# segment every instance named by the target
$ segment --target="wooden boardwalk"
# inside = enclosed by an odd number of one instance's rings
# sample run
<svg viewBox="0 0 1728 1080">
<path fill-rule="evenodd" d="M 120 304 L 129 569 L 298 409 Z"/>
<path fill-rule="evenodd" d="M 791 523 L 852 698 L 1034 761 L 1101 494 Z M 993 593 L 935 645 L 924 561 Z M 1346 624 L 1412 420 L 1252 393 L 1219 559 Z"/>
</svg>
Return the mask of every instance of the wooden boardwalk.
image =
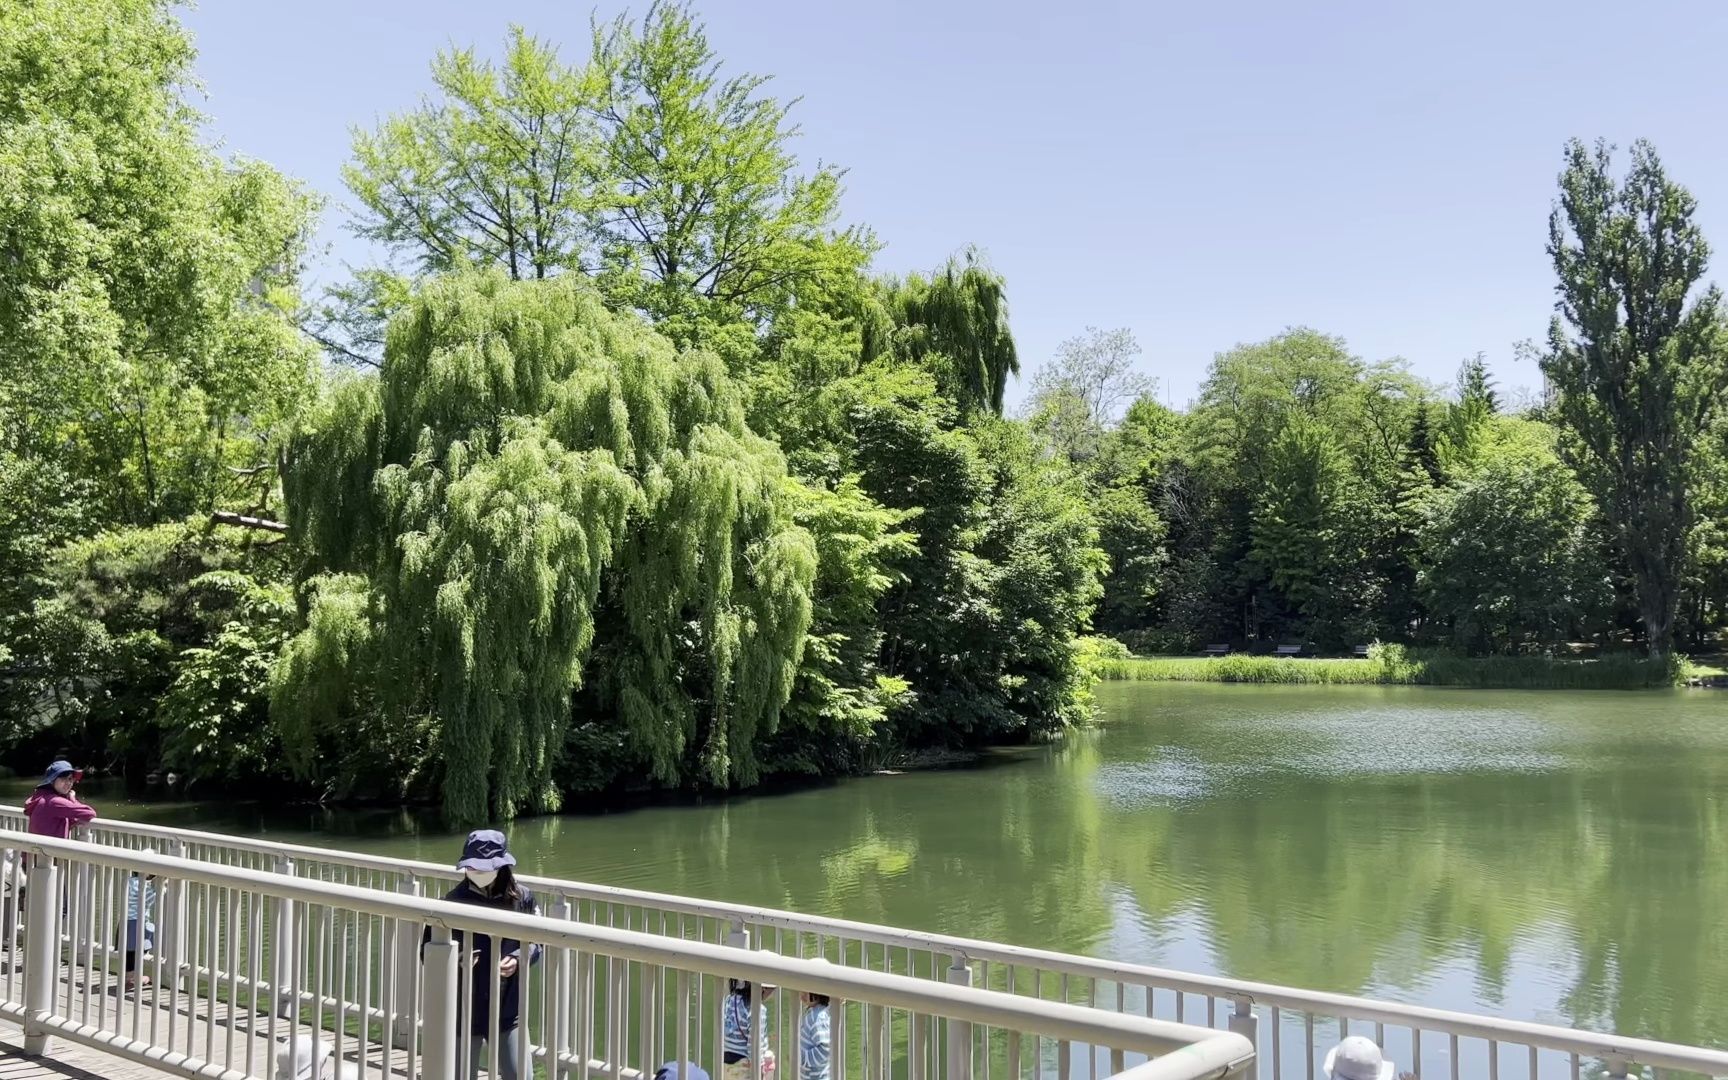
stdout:
<svg viewBox="0 0 1728 1080">
<path fill-rule="evenodd" d="M 61 1080 L 155 1080 L 172 1074 L 62 1039 L 52 1040 L 48 1057 L 28 1057 L 23 1051 L 23 1033 L 17 1024 L 0 1021 L 0 1080 L 47 1080 L 52 1077 Z"/>
<path fill-rule="evenodd" d="M 106 1032 L 173 1047 L 174 1051 L 263 1080 L 273 1080 L 277 1053 L 290 1031 L 288 1020 L 249 1011 L 243 994 L 239 1009 L 221 1001 L 169 992 L 166 988 L 146 989 L 140 994 L 118 994 L 114 985 L 88 987 L 63 978 L 57 990 L 56 1012 Z M 183 1075 L 156 1064 L 147 1064 L 55 1034 L 50 1037 L 47 1055 L 32 1058 L 24 1053 L 24 1036 L 19 1023 L 0 1018 L 0 1080 L 34 1080 L 57 1077 L 69 1080 L 150 1080 Z M 369 1045 L 363 1075 L 369 1080 L 411 1079 L 407 1052 Z M 344 1036 L 342 1051 L 344 1076 L 359 1075 L 359 1045 L 352 1036 Z M 325 1045 L 335 1048 L 334 1032 L 322 1032 Z M 298 1031 L 309 1034 L 310 1026 L 302 1024 Z M 336 1069 L 327 1067 L 327 1076 L 336 1076 Z M 71 996 L 71 1010 L 66 1009 L 68 992 Z"/>
</svg>

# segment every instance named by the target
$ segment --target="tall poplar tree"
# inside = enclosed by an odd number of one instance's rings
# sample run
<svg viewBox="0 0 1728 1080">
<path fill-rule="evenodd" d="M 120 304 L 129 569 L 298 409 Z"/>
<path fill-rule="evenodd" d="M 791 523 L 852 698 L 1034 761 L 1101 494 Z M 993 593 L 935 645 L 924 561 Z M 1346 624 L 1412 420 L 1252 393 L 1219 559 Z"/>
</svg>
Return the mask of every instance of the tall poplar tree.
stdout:
<svg viewBox="0 0 1728 1080">
<path fill-rule="evenodd" d="M 1556 415 L 1570 436 L 1562 445 L 1582 481 L 1595 495 L 1630 567 L 1651 658 L 1664 658 L 1670 651 L 1695 514 L 1693 470 L 1699 443 L 1728 392 L 1728 356 L 1721 328 L 1721 293 L 1715 286 L 1700 289 L 1710 250 L 1694 218 L 1696 199 L 1668 178 L 1652 145 L 1642 141 L 1633 144 L 1631 168 L 1622 183 L 1611 177 L 1612 147 L 1600 142 L 1591 150 L 1575 139 L 1568 144 L 1558 203 L 1551 216 L 1549 249 L 1558 279 L 1558 300 L 1542 368 L 1558 395 Z"/>
</svg>

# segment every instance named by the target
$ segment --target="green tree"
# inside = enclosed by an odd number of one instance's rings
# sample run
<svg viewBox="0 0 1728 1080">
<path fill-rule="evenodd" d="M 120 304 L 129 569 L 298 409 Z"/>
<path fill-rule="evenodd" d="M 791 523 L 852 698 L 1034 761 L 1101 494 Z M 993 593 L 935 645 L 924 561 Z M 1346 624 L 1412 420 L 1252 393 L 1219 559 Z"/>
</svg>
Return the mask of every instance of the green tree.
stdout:
<svg viewBox="0 0 1728 1080">
<path fill-rule="evenodd" d="M 316 384 L 315 352 L 296 332 L 300 262 L 315 203 L 300 186 L 259 162 L 222 159 L 205 144 L 182 89 L 193 84 L 191 41 L 162 0 L 116 0 L 107 4 L 37 0 L 0 7 L 0 655 L 0 718 L 12 738 L 53 738 L 131 763 L 157 763 L 165 752 L 158 704 L 141 695 L 173 685 L 187 649 L 210 646 L 226 623 L 201 617 L 155 622 L 132 604 L 176 610 L 189 586 L 175 567 L 235 565 L 225 539 L 170 523 L 219 510 L 260 511 L 274 501 L 279 440 Z M 127 569 L 90 578 L 74 568 L 93 543 Z M 253 586 L 267 593 L 281 565 L 267 560 Z M 236 708 L 257 699 L 234 687 Z M 168 555 L 158 525 L 176 536 Z"/>
<path fill-rule="evenodd" d="M 1582 481 L 1592 489 L 1631 570 L 1649 652 L 1656 659 L 1671 651 L 1689 538 L 1695 523 L 1693 467 L 1698 443 L 1728 393 L 1728 351 L 1722 339 L 1719 291 L 1713 286 L 1693 295 L 1703 276 L 1710 251 L 1694 218 L 1695 199 L 1666 175 L 1653 147 L 1641 140 L 1632 147 L 1632 165 L 1623 183 L 1610 176 L 1612 148 L 1601 142 L 1592 151 L 1576 140 L 1568 143 L 1558 202 L 1551 217 L 1549 249 L 1558 279 L 1558 302 L 1542 367 L 1557 394 L 1555 414 L 1570 437 L 1562 445 Z"/>
<path fill-rule="evenodd" d="M 447 816 L 462 823 L 559 806 L 558 766 L 570 730 L 572 693 L 585 681 L 606 712 L 584 720 L 608 726 L 663 782 L 750 783 L 757 777 L 754 740 L 773 729 L 790 694 L 809 628 L 817 555 L 808 532 L 797 526 L 781 453 L 745 426 L 741 396 L 715 356 L 674 348 L 631 317 L 610 316 L 593 290 L 573 278 L 518 283 L 495 271 L 430 281 L 393 326 L 380 379 L 348 382 L 294 444 L 288 475 L 289 520 L 314 572 L 307 623 L 277 668 L 272 709 L 295 739 L 301 768 L 311 768 L 314 747 L 344 738 L 348 713 L 375 707 L 398 745 L 425 726 Z M 367 693 L 329 711 L 331 685 Z"/>
<path fill-rule="evenodd" d="M 919 274 L 879 281 L 879 300 L 887 318 L 867 320 L 863 328 L 863 354 L 865 361 L 889 357 L 923 367 L 934 374 L 939 392 L 959 405 L 962 418 L 981 412 L 1002 413 L 1007 379 L 1019 371 L 1018 352 L 1009 326 L 1005 281 L 988 267 L 976 250 L 969 249 L 926 278 Z"/>
<path fill-rule="evenodd" d="M 89 759 L 135 774 L 158 765 L 179 769 L 193 779 L 283 781 L 276 738 L 265 720 L 265 679 L 292 614 L 291 596 L 284 585 L 280 545 L 256 540 L 256 534 L 226 530 L 208 535 L 209 526 L 171 523 L 147 528 L 122 529 L 66 545 L 54 554 L 46 570 L 49 594 L 35 604 L 31 621 L 32 664 L 21 681 L 35 703 L 31 720 Z"/>
<path fill-rule="evenodd" d="M 34 462 L 53 459 L 87 482 L 95 518 L 110 524 L 153 523 L 257 497 L 274 456 L 267 444 L 312 385 L 312 353 L 294 330 L 296 276 L 314 202 L 296 185 L 261 163 L 221 160 L 199 141 L 199 118 L 179 95 L 191 77 L 192 47 L 163 0 L 133 0 L 97 5 L 71 0 L 41 0 L 0 10 L 0 373 L 0 451 Z"/>
<path fill-rule="evenodd" d="M 1348 352 L 1341 340 L 1298 328 L 1265 342 L 1238 347 L 1216 358 L 1197 405 L 1182 425 L 1185 479 L 1165 516 L 1172 526 L 1172 572 L 1183 576 L 1186 637 L 1259 638 L 1270 632 L 1301 632 L 1326 642 L 1372 637 L 1379 627 L 1409 625 L 1411 612 L 1386 610 L 1397 589 L 1386 579 L 1402 561 L 1391 511 L 1403 471 L 1414 416 L 1425 391 L 1398 360 L 1368 365 Z M 1192 592 L 1197 582 L 1224 585 L 1209 602 Z M 1194 621 L 1208 607 L 1212 617 Z"/>
<path fill-rule="evenodd" d="M 588 61 L 566 66 L 551 45 L 513 28 L 501 63 L 489 63 L 469 48 L 440 53 L 431 66 L 436 93 L 410 112 L 387 119 L 374 131 L 357 133 L 345 180 L 362 208 L 356 231 L 382 244 L 412 273 L 439 272 L 466 265 L 496 266 L 515 279 L 540 279 L 573 270 L 591 275 L 612 304 L 650 314 L 677 343 L 706 342 L 740 324 L 759 327 L 800 291 L 826 279 L 854 276 L 875 246 L 867 232 L 838 228 L 841 171 L 825 165 L 803 175 L 790 146 L 798 133 L 785 104 L 763 93 L 763 76 L 723 77 L 701 23 L 680 3 L 655 3 L 638 25 L 622 18 L 594 28 Z M 314 329 L 338 356 L 376 364 L 382 324 L 407 300 L 403 280 L 388 271 L 372 267 L 330 294 Z"/>
<path fill-rule="evenodd" d="M 837 230 L 842 171 L 820 163 L 810 175 L 801 175 L 790 145 L 799 131 L 789 120 L 790 106 L 762 93 L 767 78 L 748 74 L 724 79 L 703 28 L 685 4 L 661 1 L 651 6 L 638 28 L 621 19 L 594 34 L 594 69 L 603 89 L 600 108 L 606 163 L 602 176 L 605 217 L 595 222 L 606 272 L 600 278 L 608 295 L 658 318 L 767 318 L 803 288 L 830 278 L 856 274 L 875 244 L 862 230 Z"/>
<path fill-rule="evenodd" d="M 1297 614 L 1313 616 L 1321 599 L 1335 586 L 1329 572 L 1337 553 L 1337 513 L 1345 474 L 1340 452 L 1329 430 L 1311 420 L 1299 417 L 1286 424 L 1271 446 L 1271 460 L 1252 525 L 1251 561 L 1285 603 Z"/>
<path fill-rule="evenodd" d="M 600 88 L 586 72 L 563 66 L 552 46 L 512 26 L 502 65 L 487 62 L 468 47 L 439 53 L 432 62 L 432 80 L 438 94 L 410 112 L 388 118 L 372 132 L 356 131 L 353 142 L 354 160 L 343 169 L 344 180 L 359 203 L 355 232 L 404 258 L 419 272 L 444 271 L 472 264 L 501 266 L 513 279 L 544 278 L 561 270 L 582 268 L 601 165 L 599 125 L 593 116 L 600 103 Z"/>
<path fill-rule="evenodd" d="M 958 405 L 937 391 L 934 374 L 917 366 L 871 365 L 846 385 L 845 426 L 834 447 L 845 469 L 857 473 L 862 489 L 884 506 L 903 514 L 916 545 L 891 564 L 896 581 L 878 602 L 883 673 L 905 682 L 909 694 L 895 711 L 896 735 L 910 745 L 957 745 L 1047 735 L 1080 718 L 1082 675 L 1074 658 L 1074 641 L 1096 602 L 1103 560 L 1084 482 L 1069 469 L 1047 456 L 1023 424 L 999 419 L 960 425 Z"/>
<path fill-rule="evenodd" d="M 1455 386 L 1456 400 L 1446 405 L 1443 425 L 1435 446 L 1438 458 L 1449 468 L 1462 469 L 1472 462 L 1486 433 L 1490 420 L 1498 411 L 1498 399 L 1480 354 L 1460 367 Z"/>
<path fill-rule="evenodd" d="M 1450 629 L 1451 643 L 1469 651 L 1510 652 L 1529 647 L 1551 648 L 1596 625 L 1612 595 L 1591 521 L 1594 509 L 1588 496 L 1553 450 L 1549 430 L 1523 421 L 1503 421 L 1484 449 L 1478 464 L 1461 473 L 1457 484 L 1436 494 L 1418 538 L 1424 553 L 1421 585 L 1428 611 Z"/>
<path fill-rule="evenodd" d="M 1077 463 L 1098 455 L 1104 432 L 1118 422 L 1125 407 L 1154 393 L 1157 381 L 1135 370 L 1135 358 L 1142 352 L 1131 332 L 1124 327 L 1107 332 L 1089 326 L 1084 335 L 1065 340 L 1058 348 L 1056 357 L 1035 374 L 1027 412 L 1035 429 L 1039 429 L 1055 450 Z"/>
<path fill-rule="evenodd" d="M 1484 411 L 1495 415 L 1501 411 L 1499 397 L 1492 378 L 1488 373 L 1484 354 L 1478 353 L 1460 366 L 1457 381 L 1461 401 L 1480 403 Z"/>
</svg>

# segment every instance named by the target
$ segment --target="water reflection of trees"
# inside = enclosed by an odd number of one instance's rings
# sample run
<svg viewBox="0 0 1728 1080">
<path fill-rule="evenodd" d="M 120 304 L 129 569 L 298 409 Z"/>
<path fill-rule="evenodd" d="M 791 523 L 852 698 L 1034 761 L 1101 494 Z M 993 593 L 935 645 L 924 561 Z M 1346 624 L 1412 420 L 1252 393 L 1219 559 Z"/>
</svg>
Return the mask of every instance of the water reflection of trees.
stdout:
<svg viewBox="0 0 1728 1080">
<path fill-rule="evenodd" d="M 1728 1044 L 1727 971 L 1728 872 L 1720 858 L 1728 757 L 1707 747 L 1581 754 L 1545 772 L 1384 770 L 1318 777 L 1307 765 L 1331 752 L 1325 728 L 1298 724 L 1276 734 L 1265 725 L 1183 722 L 1078 737 L 1060 750 L 972 770 L 880 778 L 768 797 L 517 823 L 512 843 L 530 871 L 1073 951 L 1111 951 L 1126 895 L 1153 936 L 1168 939 L 1202 926 L 1215 969 L 1236 976 L 1353 993 L 1396 993 L 1421 1001 L 1440 970 L 1473 964 L 1476 1003 L 1529 1019 L 1536 1006 L 1520 979 L 1562 984 L 1558 1018 L 1581 1025 L 1686 1042 Z M 382 817 L 336 825 L 354 847 L 441 860 L 453 841 L 413 822 Z"/>
<path fill-rule="evenodd" d="M 1240 798 L 1227 788 L 1185 808 L 1181 829 L 1170 830 L 1157 873 L 1144 874 L 1144 857 L 1120 858 L 1111 865 L 1152 917 L 1199 904 L 1212 930 L 1219 968 L 1233 975 L 1353 993 L 1418 985 L 1444 961 L 1462 954 L 1474 958 L 1478 999 L 1491 1007 L 1507 995 L 1513 945 L 1568 940 L 1577 955 L 1543 957 L 1557 969 L 1578 968 L 1560 1005 L 1571 1024 L 1685 1042 L 1721 1043 L 1728 1038 L 1728 1019 L 1719 1007 L 1728 979 L 1720 963 L 1728 938 L 1720 913 L 1728 903 L 1728 872 L 1713 855 L 1725 821 L 1717 793 L 1728 776 L 1721 762 L 1700 762 L 1679 779 L 1653 770 L 1557 775 L 1400 777 L 1354 787 L 1331 780 L 1285 780 L 1277 790 Z"/>
</svg>

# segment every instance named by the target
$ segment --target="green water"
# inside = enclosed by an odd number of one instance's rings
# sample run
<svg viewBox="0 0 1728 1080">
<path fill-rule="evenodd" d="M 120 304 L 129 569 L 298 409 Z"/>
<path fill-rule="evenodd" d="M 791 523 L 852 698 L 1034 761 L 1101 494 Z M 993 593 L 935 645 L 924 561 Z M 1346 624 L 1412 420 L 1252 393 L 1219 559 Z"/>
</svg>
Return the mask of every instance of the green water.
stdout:
<svg viewBox="0 0 1728 1080">
<path fill-rule="evenodd" d="M 1728 868 L 1721 842 L 1728 827 L 1728 696 L 1718 692 L 1630 693 L 1496 692 L 1432 689 L 1110 684 L 1100 688 L 1106 722 L 1058 747 L 995 754 L 979 767 L 866 778 L 779 795 L 517 823 L 511 843 L 529 871 L 987 938 L 1147 963 L 1717 1046 L 1728 1042 Z M 108 813 L 442 861 L 455 859 L 459 840 L 405 814 L 108 805 Z"/>
</svg>

